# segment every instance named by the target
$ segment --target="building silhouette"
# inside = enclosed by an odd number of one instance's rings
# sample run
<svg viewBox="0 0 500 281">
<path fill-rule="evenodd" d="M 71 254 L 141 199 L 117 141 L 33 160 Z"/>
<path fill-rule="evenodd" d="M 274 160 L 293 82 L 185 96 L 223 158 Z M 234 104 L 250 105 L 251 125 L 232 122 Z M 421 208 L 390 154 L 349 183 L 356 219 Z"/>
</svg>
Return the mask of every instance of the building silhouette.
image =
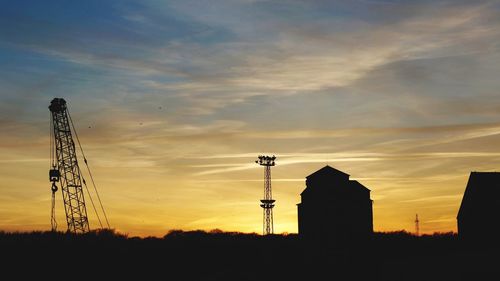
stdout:
<svg viewBox="0 0 500 281">
<path fill-rule="evenodd" d="M 301 194 L 301 201 L 298 205 L 298 217 L 299 235 L 307 239 L 318 239 L 322 240 L 327 239 L 333 241 L 359 239 L 368 238 L 373 232 L 373 225 L 372 202 L 370 198 L 370 190 L 357 181 L 349 179 L 349 175 L 334 168 L 327 165 L 319 170 L 306 177 L 306 187 Z"/>
<path fill-rule="evenodd" d="M 463 239 L 479 240 L 483 240 L 490 236 L 494 236 L 500 234 L 500 225 L 498 222 L 500 218 L 500 172 L 471 172 L 464 194 L 457 217 L 458 231 L 459 237 Z"/>
</svg>

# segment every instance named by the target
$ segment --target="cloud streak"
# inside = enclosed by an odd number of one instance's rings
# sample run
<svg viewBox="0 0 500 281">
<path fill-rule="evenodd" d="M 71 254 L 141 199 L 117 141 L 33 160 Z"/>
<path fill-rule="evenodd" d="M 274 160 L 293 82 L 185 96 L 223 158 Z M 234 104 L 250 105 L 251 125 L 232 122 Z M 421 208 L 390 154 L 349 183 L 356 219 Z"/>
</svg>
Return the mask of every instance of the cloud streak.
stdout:
<svg viewBox="0 0 500 281">
<path fill-rule="evenodd" d="M 2 208 L 0 228 L 15 228 L 25 221 L 22 212 L 9 211 L 24 206 L 37 206 L 30 214 L 45 213 L 38 201 L 50 191 L 39 188 L 46 180 L 48 102 L 55 96 L 67 98 L 84 148 L 99 180 L 103 182 L 103 196 L 115 212 L 109 212 L 120 228 L 135 235 L 160 234 L 168 228 L 189 227 L 231 229 L 242 220 L 241 231 L 260 231 L 260 213 L 247 202 L 254 202 L 262 192 L 260 167 L 253 162 L 258 154 L 275 154 L 279 159 L 272 175 L 276 182 L 277 212 L 287 218 L 279 224 L 277 231 L 295 232 L 295 206 L 302 188 L 304 177 L 327 163 L 350 174 L 369 186 L 375 199 L 375 229 L 388 230 L 413 227 L 406 222 L 418 210 L 433 210 L 423 215 L 431 223 L 427 231 L 455 229 L 453 217 L 470 170 L 493 170 L 499 166 L 500 102 L 498 74 L 500 70 L 500 8 L 497 1 L 225 1 L 90 1 L 84 3 L 60 4 L 36 1 L 6 4 L 0 12 L 0 153 L 1 197 Z M 234 216 L 228 217 L 211 203 L 223 201 L 233 210 Z M 39 229 L 41 218 L 29 222 Z M 13 192 L 11 186 L 23 186 Z"/>
</svg>

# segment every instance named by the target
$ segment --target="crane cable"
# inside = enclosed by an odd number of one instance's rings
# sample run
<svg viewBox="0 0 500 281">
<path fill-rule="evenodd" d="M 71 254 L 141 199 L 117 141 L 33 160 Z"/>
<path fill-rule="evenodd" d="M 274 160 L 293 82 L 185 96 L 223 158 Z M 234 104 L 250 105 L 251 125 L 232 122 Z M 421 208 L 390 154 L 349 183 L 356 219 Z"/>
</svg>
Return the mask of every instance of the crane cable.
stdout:
<svg viewBox="0 0 500 281">
<path fill-rule="evenodd" d="M 51 191 L 52 189 L 52 196 L 51 213 L 51 230 L 55 232 L 56 230 L 57 232 L 57 222 L 55 216 L 55 194 L 57 190 L 57 187 L 54 182 L 52 185 Z"/>
<path fill-rule="evenodd" d="M 103 228 L 103 225 L 96 207 L 92 196 L 86 183 L 85 179 L 81 174 L 81 171 L 79 166 L 78 165 L 78 170 L 80 175 L 81 175 L 83 184 L 84 185 L 86 190 L 92 206 L 95 213 L 101 229 Z M 77 133 L 74 126 L 72 121 L 68 110 L 66 110 L 66 112 L 71 122 L 71 124 L 73 128 L 73 132 L 74 132 L 79 144 L 80 144 L 80 143 L 78 139 Z M 81 145 L 80 145 L 80 149 L 81 149 Z"/>
<path fill-rule="evenodd" d="M 101 228 L 102 230 L 103 226 L 103 225 L 99 215 L 96 208 L 92 197 L 90 193 L 87 185 L 85 180 L 83 176 L 82 177 L 83 183 L 84 185 L 90 200 L 93 208 L 96 215 Z"/>
<path fill-rule="evenodd" d="M 86 166 L 93 186 L 96 194 L 102 211 L 107 224 L 108 228 L 111 228 L 104 208 L 98 191 L 89 166 L 82 147 L 77 133 L 70 114 L 68 110 L 67 109 L 67 113 L 76 138 Z M 89 195 L 92 204 L 97 215 L 97 209 L 96 211 L 95 206 L 89 191 L 86 183 L 84 179 L 83 181 Z M 98 214 L 97 216 L 98 218 L 102 229 L 102 224 L 100 220 Z"/>
<path fill-rule="evenodd" d="M 50 145 L 49 154 L 50 152 L 49 159 L 49 164 L 52 168 L 54 164 L 53 149 L 54 149 L 53 144 L 53 123 L 52 116 L 49 116 L 49 147 Z"/>
<path fill-rule="evenodd" d="M 50 154 L 49 161 L 52 169 L 55 169 L 56 165 L 55 164 L 55 156 L 54 158 L 55 151 L 54 144 L 55 146 L 55 141 L 53 138 L 53 123 L 52 116 L 50 116 L 49 121 L 49 140 L 50 150 L 49 148 Z M 52 181 L 51 192 L 52 190 L 51 207 L 51 231 L 55 232 L 56 230 L 57 232 L 57 223 L 55 213 L 55 194 L 58 189 L 56 183 L 55 185 L 55 181 Z"/>
</svg>

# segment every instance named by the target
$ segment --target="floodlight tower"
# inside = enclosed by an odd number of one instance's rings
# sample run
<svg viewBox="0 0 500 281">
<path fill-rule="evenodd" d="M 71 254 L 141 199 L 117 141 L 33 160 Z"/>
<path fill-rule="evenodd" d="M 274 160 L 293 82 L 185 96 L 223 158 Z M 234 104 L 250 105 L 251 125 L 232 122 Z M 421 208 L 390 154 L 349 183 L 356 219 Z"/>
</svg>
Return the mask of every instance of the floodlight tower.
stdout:
<svg viewBox="0 0 500 281">
<path fill-rule="evenodd" d="M 260 200 L 262 204 L 260 205 L 263 209 L 263 235 L 274 234 L 273 221 L 273 209 L 275 200 L 272 199 L 271 178 L 271 167 L 275 165 L 275 161 L 276 157 L 273 155 L 272 157 L 259 155 L 257 161 L 255 161 L 258 165 L 264 166 L 264 199 Z"/>
</svg>

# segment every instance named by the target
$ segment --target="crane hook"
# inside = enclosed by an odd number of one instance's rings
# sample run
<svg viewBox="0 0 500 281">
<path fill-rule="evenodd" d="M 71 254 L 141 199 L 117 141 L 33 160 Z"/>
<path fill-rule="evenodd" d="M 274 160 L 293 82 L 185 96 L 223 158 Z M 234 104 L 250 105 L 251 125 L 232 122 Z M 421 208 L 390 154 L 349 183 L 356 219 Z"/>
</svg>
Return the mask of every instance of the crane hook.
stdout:
<svg viewBox="0 0 500 281">
<path fill-rule="evenodd" d="M 57 192 L 58 188 L 56 184 L 54 183 L 56 182 L 52 182 L 52 186 L 51 187 L 52 193 L 53 193 Z"/>
</svg>

